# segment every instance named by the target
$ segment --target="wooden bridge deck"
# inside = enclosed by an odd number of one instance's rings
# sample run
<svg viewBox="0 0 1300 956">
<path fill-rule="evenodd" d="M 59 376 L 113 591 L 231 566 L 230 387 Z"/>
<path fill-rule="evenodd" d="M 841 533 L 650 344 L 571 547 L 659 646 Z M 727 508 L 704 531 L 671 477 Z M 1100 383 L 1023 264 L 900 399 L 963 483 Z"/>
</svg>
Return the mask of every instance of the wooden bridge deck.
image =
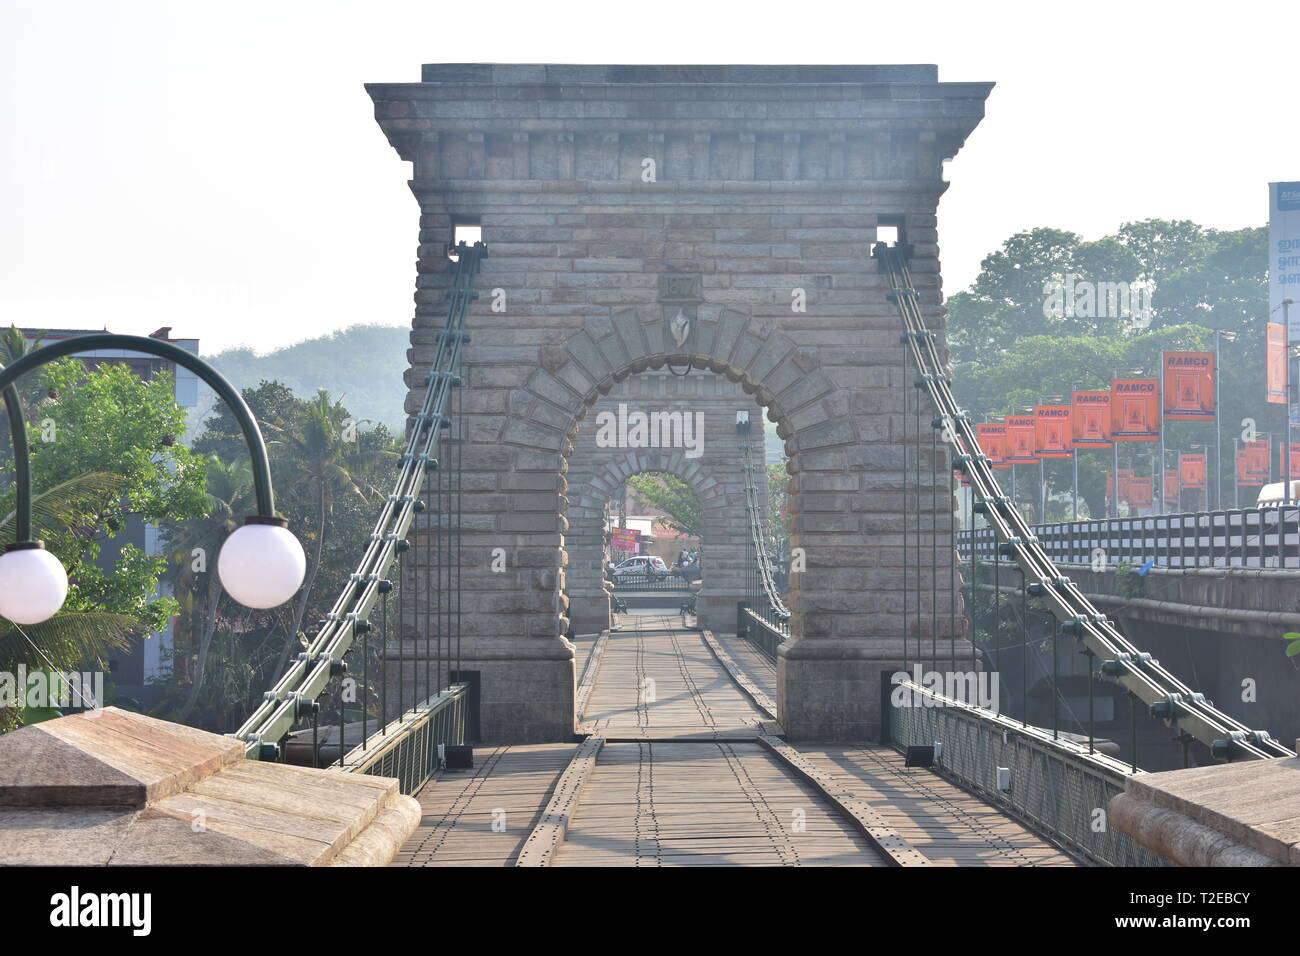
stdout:
<svg viewBox="0 0 1300 956">
<path fill-rule="evenodd" d="M 742 641 L 681 629 L 675 617 L 627 615 L 622 629 L 582 648 L 593 657 L 592 684 L 580 726 L 593 737 L 581 748 L 578 743 L 478 748 L 474 772 L 445 775 L 420 794 L 425 820 L 394 861 L 396 865 L 707 866 L 848 865 L 1071 866 L 1072 858 L 1001 811 L 928 770 L 903 767 L 902 755 L 882 746 L 785 745 L 778 737 L 770 700 L 776 694 L 773 665 Z"/>
</svg>

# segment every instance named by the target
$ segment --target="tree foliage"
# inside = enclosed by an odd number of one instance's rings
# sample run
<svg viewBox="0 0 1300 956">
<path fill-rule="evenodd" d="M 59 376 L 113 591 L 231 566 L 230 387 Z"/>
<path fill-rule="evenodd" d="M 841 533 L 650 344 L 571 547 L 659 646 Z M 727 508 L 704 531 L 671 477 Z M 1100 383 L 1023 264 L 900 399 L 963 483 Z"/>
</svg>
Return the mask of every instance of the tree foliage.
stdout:
<svg viewBox="0 0 1300 956">
<path fill-rule="evenodd" d="M 980 422 L 1056 397 L 1067 399 L 1073 388 L 1108 388 L 1112 375 L 1138 371 L 1158 375 L 1160 350 L 1211 350 L 1215 328 L 1236 335 L 1235 341 L 1221 340 L 1221 410 L 1225 491 L 1232 488 L 1232 438 L 1240 433 L 1240 420 L 1252 416 L 1263 430 L 1283 415 L 1279 407 L 1264 404 L 1264 324 L 1267 320 L 1266 228 L 1225 231 L 1206 229 L 1190 221 L 1151 220 L 1124 224 L 1115 234 L 1090 242 L 1064 229 L 1038 228 L 1016 234 L 983 260 L 980 274 L 970 289 L 948 298 L 948 326 L 955 387 L 959 402 Z M 1072 281 L 1126 283 L 1132 288 L 1150 287 L 1151 314 L 1142 317 L 1133 310 L 1090 315 L 1054 315 L 1045 310 L 1048 283 Z M 1092 514 L 1103 513 L 1105 474 L 1111 467 L 1110 453 L 1086 452 L 1079 455 L 1080 491 Z M 1166 424 L 1166 447 L 1187 450 L 1194 444 L 1213 445 L 1214 430 L 1199 423 Z M 1152 443 L 1127 443 L 1120 448 L 1120 465 L 1151 474 Z M 1072 478 L 1068 461 L 1044 466 L 1052 493 L 1068 491 Z M 1037 468 L 1028 477 L 1037 484 Z M 1054 516 L 1065 516 L 1060 503 Z"/>
<path fill-rule="evenodd" d="M 661 472 L 644 472 L 630 477 L 627 482 L 647 504 L 665 513 L 666 517 L 658 520 L 661 525 L 682 535 L 697 538 L 702 536 L 701 516 L 697 499 L 687 484 L 675 475 Z"/>
<path fill-rule="evenodd" d="M 376 509 L 394 477 L 398 441 L 384 425 L 366 429 L 343 404 L 322 390 L 310 399 L 299 398 L 283 383 L 265 381 L 242 392 L 267 439 L 278 508 L 302 543 L 309 559 L 304 587 L 287 605 L 267 610 L 249 610 L 230 599 L 221 589 L 214 560 L 196 569 L 190 559 L 196 547 L 214 555 L 227 534 L 253 510 L 245 444 L 233 415 L 223 407 L 214 412 L 193 447 L 213 460 L 207 490 L 210 505 L 203 518 L 175 528 L 169 539 L 172 579 L 183 611 L 170 678 L 165 678 L 161 714 L 213 729 L 228 730 L 245 715 L 254 699 L 281 674 L 291 655 L 302 649 L 301 634 L 327 613 L 355 567 L 374 522 Z"/>
</svg>

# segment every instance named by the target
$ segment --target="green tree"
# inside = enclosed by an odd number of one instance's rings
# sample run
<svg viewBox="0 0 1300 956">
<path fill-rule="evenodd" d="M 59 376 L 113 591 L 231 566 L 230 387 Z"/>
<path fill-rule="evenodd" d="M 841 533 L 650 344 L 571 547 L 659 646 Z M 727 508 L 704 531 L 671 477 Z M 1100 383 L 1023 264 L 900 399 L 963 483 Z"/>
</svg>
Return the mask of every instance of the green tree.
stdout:
<svg viewBox="0 0 1300 956">
<path fill-rule="evenodd" d="M 145 381 L 124 365 L 106 364 L 90 369 L 77 359 L 62 359 L 43 368 L 43 385 L 56 397 L 41 407 L 42 421 L 29 423 L 33 488 L 50 488 L 94 472 L 118 475 L 121 484 L 92 502 L 82 501 L 86 518 L 76 531 L 76 548 L 59 553 L 72 582 L 66 607 L 70 611 L 104 611 L 129 615 L 149 631 L 162 630 L 175 609 L 175 601 L 155 595 L 156 581 L 167 563 L 164 556 L 150 557 L 131 544 L 121 548 L 111 568 L 102 567 L 101 554 L 131 519 L 162 526 L 201 514 L 205 508 L 205 461 L 174 440 L 184 427 L 184 411 L 174 401 L 171 377 L 163 373 Z"/>
<path fill-rule="evenodd" d="M 665 517 L 658 520 L 662 525 L 685 536 L 701 538 L 702 526 L 698 502 L 694 494 L 683 480 L 672 474 L 660 472 L 644 472 L 630 477 L 627 482 L 647 504 L 665 513 Z"/>
<path fill-rule="evenodd" d="M 960 402 L 978 421 L 1007 414 L 1057 395 L 1068 400 L 1072 388 L 1107 388 L 1113 373 L 1137 370 L 1158 375 L 1160 350 L 1210 350 L 1215 328 L 1237 335 L 1235 341 L 1222 340 L 1221 416 L 1226 489 L 1231 487 L 1232 441 L 1243 418 L 1252 417 L 1266 430 L 1283 412 L 1263 402 L 1263 327 L 1267 305 L 1265 229 L 1255 228 L 1232 231 L 1208 230 L 1188 221 L 1147 220 L 1123 225 L 1114 235 L 1086 243 L 1073 233 L 1042 228 L 1015 235 L 983 261 L 981 274 L 971 288 L 948 299 L 955 388 Z M 1095 316 L 1052 315 L 1045 311 L 1045 283 L 1075 279 L 1091 282 L 1129 282 L 1131 288 L 1151 288 L 1152 314 L 1146 319 L 1133 312 Z M 1105 513 L 1105 473 L 1112 467 L 1110 453 L 1079 454 L 1080 493 L 1092 514 Z M 1166 427 L 1166 447 L 1177 450 L 1212 442 L 1214 433 L 1201 424 L 1169 422 Z M 1120 447 L 1120 466 L 1152 473 L 1153 443 L 1127 443 Z M 1044 464 L 1050 494 L 1065 494 L 1073 479 L 1068 461 Z M 1038 469 L 1019 469 L 1019 476 L 1037 487 Z"/>
<path fill-rule="evenodd" d="M 157 597 L 156 584 L 166 559 L 148 556 L 133 546 L 121 547 L 111 564 L 103 554 L 130 519 L 162 524 L 200 513 L 204 463 L 172 440 L 184 425 L 184 413 L 174 402 L 170 378 L 164 374 L 145 382 L 124 366 L 108 364 L 93 368 L 73 358 L 48 365 L 22 385 L 31 457 L 34 531 L 69 572 L 69 595 L 60 614 L 33 627 L 0 626 L 0 666 L 52 667 L 59 670 L 100 669 L 109 650 L 124 648 L 131 634 L 162 629 L 175 607 L 173 599 Z M 1 463 L 0 534 L 14 521 L 14 462 L 9 456 Z M 0 336 L 0 350 L 9 361 L 30 350 L 22 335 L 12 328 Z"/>
<path fill-rule="evenodd" d="M 29 669 L 75 670 L 88 664 L 100 665 L 110 650 L 125 648 L 130 633 L 138 629 L 140 623 L 129 615 L 92 611 L 74 612 L 64 611 L 47 621 L 22 627 L 0 618 L 0 670 L 12 673 L 21 665 Z M 33 533 L 45 542 L 51 552 L 61 557 L 76 552 L 79 532 L 86 526 L 99 502 L 117 492 L 121 486 L 120 477 L 101 473 L 90 473 L 33 494 L 32 504 Z M 0 708 L 0 733 L 7 732 L 23 720 L 22 708 Z M 0 540 L 11 540 L 16 516 L 12 509 L 0 521 Z"/>
<path fill-rule="evenodd" d="M 251 467 L 245 458 L 228 464 L 218 459 L 209 459 L 206 491 L 209 504 L 206 514 L 192 518 L 178 527 L 169 537 L 170 559 L 178 570 L 174 590 L 182 613 L 182 626 L 177 628 L 177 639 L 183 634 L 191 636 L 190 646 L 176 648 L 176 659 L 193 657 L 194 663 L 187 696 L 173 719 L 182 723 L 188 718 L 201 693 L 207 673 L 207 661 L 220 621 L 219 614 L 224 593 L 216 568 L 215 560 L 226 537 L 240 526 L 246 516 L 255 510 Z"/>
<path fill-rule="evenodd" d="M 0 331 L 0 368 L 5 367 L 37 348 L 41 343 L 47 333 L 43 331 L 36 332 L 30 342 L 16 326 L 12 325 L 7 329 Z M 45 396 L 45 388 L 39 376 L 33 375 L 15 385 L 23 404 L 24 413 L 29 415 Z"/>
<path fill-rule="evenodd" d="M 768 530 L 777 545 L 789 538 L 788 490 L 790 478 L 783 461 L 766 465 L 767 479 Z"/>
<path fill-rule="evenodd" d="M 315 526 L 309 533 L 311 548 L 306 575 L 292 622 L 292 633 L 301 630 L 310 595 L 324 558 L 329 520 L 340 497 L 371 501 L 383 494 L 371 481 L 373 467 L 378 461 L 395 457 L 390 450 L 363 447 L 359 439 L 359 431 L 348 410 L 322 389 L 312 401 L 303 403 L 289 424 L 269 423 L 272 451 L 281 467 L 282 485 L 286 494 L 314 502 Z"/>
<path fill-rule="evenodd" d="M 209 648 L 204 678 L 189 718 L 215 727 L 234 710 L 217 694 L 222 687 L 250 686 L 255 692 L 280 676 L 290 653 L 300 648 L 302 626 L 324 616 L 354 570 L 363 545 L 373 527 L 380 490 L 390 487 L 400 443 L 383 425 L 365 429 L 341 402 L 319 392 L 313 400 L 301 400 L 282 382 L 264 381 L 242 395 L 258 420 L 268 444 L 276 490 L 276 508 L 303 543 L 309 557 L 307 583 L 289 606 L 254 612 L 224 600 L 206 642 Z M 247 461 L 247 450 L 234 418 L 223 406 L 207 418 L 205 431 L 194 441 L 195 450 L 226 461 Z M 189 699 L 194 666 L 193 650 L 178 662 L 177 674 L 169 681 L 167 706 L 176 711 Z M 187 648 L 200 648 L 205 642 L 202 619 L 185 619 Z M 174 562 L 178 593 L 195 585 L 181 581 L 183 553 Z M 207 607 L 202 591 L 195 593 L 196 604 Z M 232 674 L 252 676 L 233 681 Z"/>
</svg>

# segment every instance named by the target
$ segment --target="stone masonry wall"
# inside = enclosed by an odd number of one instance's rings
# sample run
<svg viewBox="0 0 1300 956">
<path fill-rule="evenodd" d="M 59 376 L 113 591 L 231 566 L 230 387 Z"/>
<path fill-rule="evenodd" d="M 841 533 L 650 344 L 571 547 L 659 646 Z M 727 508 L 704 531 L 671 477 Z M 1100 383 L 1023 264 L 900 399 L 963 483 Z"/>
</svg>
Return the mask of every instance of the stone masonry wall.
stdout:
<svg viewBox="0 0 1300 956">
<path fill-rule="evenodd" d="M 483 291 L 467 323 L 474 337 L 465 354 L 465 658 L 481 675 L 484 736 L 490 740 L 560 740 L 573 733 L 573 666 L 563 602 L 570 452 L 586 410 L 629 374 L 690 360 L 740 383 L 777 423 L 792 464 L 793 545 L 805 549 L 808 573 L 791 576 L 792 636 L 778 662 L 781 721 L 792 739 L 863 740 L 877 733 L 880 672 L 901 662 L 903 429 L 904 373 L 897 315 L 869 250 L 882 223 L 901 225 L 915 252 L 910 264 L 927 322 L 942 331 L 935 207 L 944 188 L 941 169 L 981 118 L 989 84 L 938 83 L 934 67 L 596 67 L 432 65 L 421 83 L 371 85 L 377 120 L 401 157 L 413 164 L 412 188 L 421 210 L 409 386 L 419 389 L 444 312 L 448 270 L 444 250 L 456 220 L 477 219 L 490 252 L 476 287 Z M 928 597 L 930 574 L 949 580 L 949 497 L 921 522 L 940 524 L 940 568 L 919 560 L 909 573 Z M 926 434 L 906 452 L 931 473 L 931 439 Z M 491 572 L 487 557 L 495 546 L 508 550 L 508 570 Z M 948 621 L 948 588 L 940 586 L 939 622 Z M 941 448 L 936 472 L 947 489 L 947 453 Z"/>
<path fill-rule="evenodd" d="M 711 371 L 677 375 L 666 372 L 643 372 L 617 384 L 595 404 L 582 421 L 569 462 L 570 503 L 566 511 L 569 527 L 566 539 L 569 616 L 577 633 L 588 633 L 609 626 L 610 605 L 601 567 L 603 548 L 603 507 L 628 477 L 641 472 L 664 471 L 681 478 L 691 488 L 699 504 L 703 528 L 701 544 L 705 572 L 697 609 L 701 626 L 735 631 L 735 605 L 744 598 L 749 539 L 741 449 L 735 426 L 737 410 L 749 413 L 757 462 L 761 462 L 761 408 L 737 385 Z M 685 449 L 599 447 L 597 417 L 604 410 L 617 415 L 620 403 L 633 410 L 702 415 L 700 456 L 691 458 Z M 761 502 L 766 500 L 765 472 L 757 475 Z"/>
</svg>

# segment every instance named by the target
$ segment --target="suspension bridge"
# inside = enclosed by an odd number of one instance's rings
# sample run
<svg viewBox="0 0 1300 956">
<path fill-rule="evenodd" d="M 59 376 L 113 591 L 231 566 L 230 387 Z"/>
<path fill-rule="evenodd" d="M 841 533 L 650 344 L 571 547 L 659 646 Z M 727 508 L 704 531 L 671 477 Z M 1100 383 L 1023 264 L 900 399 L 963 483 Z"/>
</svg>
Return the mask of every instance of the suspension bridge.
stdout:
<svg viewBox="0 0 1300 956">
<path fill-rule="evenodd" d="M 990 84 L 940 83 L 933 67 L 651 67 L 428 65 L 421 83 L 369 86 L 381 127 L 413 169 L 421 226 L 407 442 L 392 486 L 348 584 L 295 659 L 234 736 L 237 766 L 297 764 L 320 779 L 393 780 L 381 803 L 392 818 L 372 861 L 428 866 L 745 865 L 1149 865 L 1196 862 L 1295 863 L 1284 796 L 1272 792 L 1283 824 L 1215 830 L 1235 812 L 1205 775 L 1227 770 L 1242 787 L 1296 761 L 1291 749 L 1222 709 L 1129 637 L 1066 572 L 1092 541 L 1121 528 L 1030 528 L 1002 489 L 951 389 L 940 304 L 935 219 L 943 166 L 978 123 Z M 593 462 L 577 463 L 593 408 L 628 378 L 666 367 L 727 378 L 774 423 L 788 457 L 790 552 L 779 564 L 768 519 L 762 431 L 744 420 L 708 440 L 731 464 L 721 478 L 699 465 L 688 476 L 703 506 L 722 510 L 697 588 L 661 587 L 662 604 L 631 607 L 616 588 L 567 563 L 569 523 L 593 517 Z M 1271 518 L 1160 518 L 1130 550 L 1177 568 L 1257 559 L 1276 574 L 1293 574 L 1296 517 L 1284 508 Z M 616 468 L 688 472 L 685 452 L 657 448 Z M 348 840 L 337 838 L 297 862 L 345 861 Z M 959 527 L 954 473 L 971 488 L 970 526 Z M 584 601 L 580 631 L 568 616 L 575 593 Z"/>
</svg>

